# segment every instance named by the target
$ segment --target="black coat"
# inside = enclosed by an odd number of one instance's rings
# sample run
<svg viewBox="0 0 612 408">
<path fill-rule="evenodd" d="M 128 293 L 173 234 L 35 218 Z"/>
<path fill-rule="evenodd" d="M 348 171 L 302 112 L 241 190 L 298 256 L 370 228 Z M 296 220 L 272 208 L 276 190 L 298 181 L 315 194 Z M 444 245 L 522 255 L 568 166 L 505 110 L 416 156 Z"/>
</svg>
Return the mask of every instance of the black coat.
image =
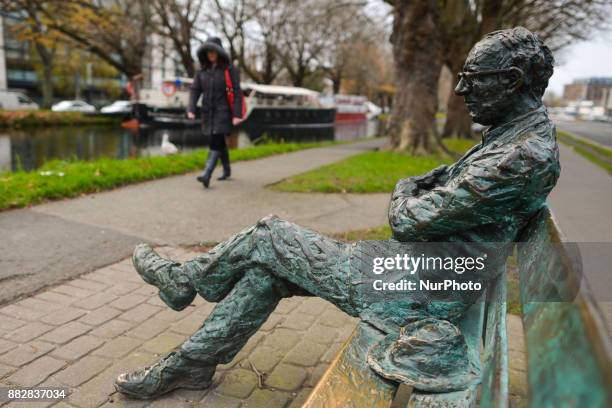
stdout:
<svg viewBox="0 0 612 408">
<path fill-rule="evenodd" d="M 225 78 L 225 65 L 218 65 L 214 67 L 205 67 L 197 72 L 193 80 L 190 93 L 189 112 L 196 113 L 196 105 L 201 95 L 202 97 L 201 111 L 202 127 L 202 131 L 204 135 L 221 134 L 229 134 L 232 128 L 232 117 L 240 118 L 242 109 L 242 93 L 240 87 L 240 77 L 238 69 L 229 64 L 229 70 L 235 96 L 234 109 L 231 113 L 228 101 Z"/>
</svg>

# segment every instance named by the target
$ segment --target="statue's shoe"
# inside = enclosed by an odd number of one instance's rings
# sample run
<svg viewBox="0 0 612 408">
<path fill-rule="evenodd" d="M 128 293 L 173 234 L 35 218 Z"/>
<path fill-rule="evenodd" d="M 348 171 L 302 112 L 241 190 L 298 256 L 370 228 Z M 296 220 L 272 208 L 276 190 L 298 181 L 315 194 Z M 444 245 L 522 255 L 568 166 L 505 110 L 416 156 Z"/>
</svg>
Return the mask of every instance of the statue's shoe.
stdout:
<svg viewBox="0 0 612 408">
<path fill-rule="evenodd" d="M 132 372 L 126 373 L 119 375 L 115 382 L 115 388 L 121 393 L 129 397 L 137 399 L 152 399 L 179 388 L 194 389 L 205 389 L 210 386 L 215 370 L 215 366 L 206 366 L 194 361 L 189 361 L 179 355 L 181 353 L 171 353 L 152 366 L 138 369 Z"/>
<path fill-rule="evenodd" d="M 182 310 L 192 303 L 196 295 L 196 291 L 192 286 L 188 277 L 182 269 L 180 264 L 175 262 L 170 261 L 161 257 L 147 244 L 140 244 L 135 248 L 132 259 L 136 269 L 144 281 L 159 288 L 159 297 L 171 308 L 178 311 Z"/>
</svg>

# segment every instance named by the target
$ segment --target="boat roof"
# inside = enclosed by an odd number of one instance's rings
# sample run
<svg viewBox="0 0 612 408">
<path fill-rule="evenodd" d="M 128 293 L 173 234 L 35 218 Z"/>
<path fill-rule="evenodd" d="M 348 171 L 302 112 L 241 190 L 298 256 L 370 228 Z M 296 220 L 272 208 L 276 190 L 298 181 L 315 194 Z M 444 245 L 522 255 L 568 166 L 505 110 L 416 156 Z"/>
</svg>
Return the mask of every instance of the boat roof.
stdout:
<svg viewBox="0 0 612 408">
<path fill-rule="evenodd" d="M 241 85 L 243 89 L 251 89 L 258 92 L 269 94 L 295 95 L 312 96 L 316 96 L 320 93 L 309 89 L 304 88 L 287 86 L 271 85 L 266 85 L 250 83 L 244 83 Z"/>
<path fill-rule="evenodd" d="M 244 89 L 251 89 L 257 92 L 271 94 L 305 96 L 318 96 L 319 92 L 305 88 L 288 86 L 272 85 L 267 85 L 251 83 L 242 83 L 241 86 Z M 193 82 L 192 78 L 184 77 L 165 77 L 162 81 L 163 83 L 180 81 L 183 83 L 190 84 Z"/>
</svg>

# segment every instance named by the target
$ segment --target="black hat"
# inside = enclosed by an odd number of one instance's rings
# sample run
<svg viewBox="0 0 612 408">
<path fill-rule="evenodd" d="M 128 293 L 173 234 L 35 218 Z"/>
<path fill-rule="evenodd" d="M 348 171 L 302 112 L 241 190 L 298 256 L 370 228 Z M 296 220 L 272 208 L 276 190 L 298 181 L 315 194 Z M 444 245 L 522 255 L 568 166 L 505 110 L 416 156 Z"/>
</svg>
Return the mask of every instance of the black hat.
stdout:
<svg viewBox="0 0 612 408">
<path fill-rule="evenodd" d="M 205 54 L 209 51 L 216 51 L 220 58 L 224 60 L 228 63 L 230 59 L 229 54 L 223 47 L 222 44 L 221 39 L 217 37 L 211 36 L 201 45 L 197 51 L 198 60 L 202 63 L 206 61 L 207 55 Z"/>
</svg>

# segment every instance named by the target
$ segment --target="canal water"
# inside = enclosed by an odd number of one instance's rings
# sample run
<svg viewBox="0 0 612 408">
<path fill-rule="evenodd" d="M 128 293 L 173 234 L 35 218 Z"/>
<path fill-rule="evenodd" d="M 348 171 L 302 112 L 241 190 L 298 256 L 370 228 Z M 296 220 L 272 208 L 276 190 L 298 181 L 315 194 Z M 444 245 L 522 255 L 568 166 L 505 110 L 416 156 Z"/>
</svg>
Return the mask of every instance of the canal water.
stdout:
<svg viewBox="0 0 612 408">
<path fill-rule="evenodd" d="M 77 159 L 84 160 L 91 160 L 102 157 L 119 159 L 166 154 L 162 148 L 162 143 L 166 141 L 176 146 L 180 152 L 186 152 L 208 146 L 209 140 L 201 135 L 199 129 L 149 129 L 129 130 L 118 127 L 74 127 L 55 127 L 0 130 L 0 172 L 23 170 L 28 171 L 35 170 L 48 161 L 56 159 L 65 160 Z M 375 131 L 370 124 L 367 129 L 358 129 L 354 126 L 338 127 L 334 130 L 321 133 L 276 135 L 272 139 L 290 141 L 352 140 L 375 134 Z M 242 148 L 250 146 L 255 142 L 244 133 L 240 133 L 231 136 L 228 141 L 231 148 Z"/>
</svg>

